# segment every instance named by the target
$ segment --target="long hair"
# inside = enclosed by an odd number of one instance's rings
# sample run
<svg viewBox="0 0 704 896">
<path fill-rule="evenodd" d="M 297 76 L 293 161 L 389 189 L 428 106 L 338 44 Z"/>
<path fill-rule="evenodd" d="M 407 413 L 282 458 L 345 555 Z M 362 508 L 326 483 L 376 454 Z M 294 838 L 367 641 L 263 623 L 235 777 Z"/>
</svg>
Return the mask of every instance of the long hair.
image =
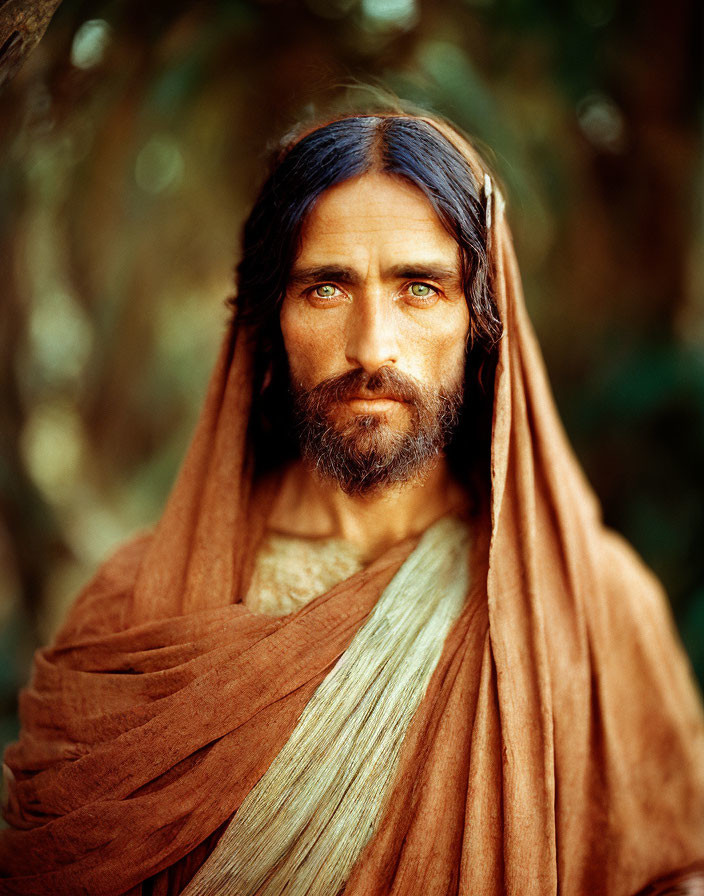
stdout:
<svg viewBox="0 0 704 896">
<path fill-rule="evenodd" d="M 460 249 L 463 286 L 470 313 L 470 328 L 466 360 L 465 399 L 461 423 L 446 453 L 457 473 L 475 467 L 479 473 L 488 473 L 495 348 L 503 330 L 491 292 L 488 266 L 486 215 L 480 187 L 463 157 L 437 129 L 414 117 L 383 114 L 345 116 L 308 131 L 304 136 L 288 140 L 277 152 L 244 227 L 241 260 L 236 269 L 237 294 L 229 301 L 239 322 L 247 326 L 255 345 L 255 395 L 250 429 L 257 466 L 264 471 L 298 454 L 292 419 L 288 366 L 279 323 L 279 314 L 292 264 L 297 254 L 302 226 L 317 199 L 330 187 L 370 171 L 400 178 L 421 190 Z"/>
</svg>

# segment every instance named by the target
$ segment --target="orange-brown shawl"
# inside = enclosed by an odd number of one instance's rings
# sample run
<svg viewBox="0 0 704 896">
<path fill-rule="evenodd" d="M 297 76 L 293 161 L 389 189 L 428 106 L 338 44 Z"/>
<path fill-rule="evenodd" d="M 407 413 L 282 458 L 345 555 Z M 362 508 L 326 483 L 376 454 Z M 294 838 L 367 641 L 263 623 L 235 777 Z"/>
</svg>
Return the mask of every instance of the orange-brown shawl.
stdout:
<svg viewBox="0 0 704 896">
<path fill-rule="evenodd" d="M 480 894 L 629 896 L 660 878 L 704 861 L 704 722 L 702 708 L 661 587 L 621 538 L 603 528 L 598 507 L 563 434 L 526 312 L 508 225 L 495 202 L 490 237 L 493 288 L 504 329 L 496 378 L 492 449 L 491 518 L 472 558 L 475 591 L 448 638 L 439 664 L 405 740 L 400 766 L 381 826 L 355 866 L 344 896 Z M 79 596 L 53 646 L 37 652 L 31 684 L 21 695 L 22 737 L 4 755 L 10 790 L 5 816 L 12 828 L 0 838 L 1 894 L 176 894 L 213 848 L 228 820 L 285 742 L 309 698 L 368 615 L 377 598 L 416 542 L 399 543 L 368 567 L 290 616 L 273 618 L 249 612 L 241 603 L 276 484 L 254 488 L 247 436 L 253 364 L 244 333 L 234 323 L 227 332 L 192 444 L 157 530 L 118 550 Z M 466 156 L 480 184 L 484 174 L 481 160 L 453 130 L 433 122 Z"/>
</svg>

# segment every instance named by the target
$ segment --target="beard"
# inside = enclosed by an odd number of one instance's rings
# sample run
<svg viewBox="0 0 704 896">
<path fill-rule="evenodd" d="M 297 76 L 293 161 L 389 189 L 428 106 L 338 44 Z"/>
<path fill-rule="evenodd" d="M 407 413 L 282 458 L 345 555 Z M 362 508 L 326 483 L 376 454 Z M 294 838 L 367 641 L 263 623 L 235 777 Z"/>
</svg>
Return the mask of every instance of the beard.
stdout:
<svg viewBox="0 0 704 896">
<path fill-rule="evenodd" d="M 464 371 L 447 387 L 433 388 L 422 385 L 417 380 L 390 367 L 382 367 L 371 375 L 359 368 L 325 380 L 309 390 L 291 380 L 291 389 L 297 436 L 302 457 L 320 474 L 336 481 L 345 493 L 352 496 L 362 496 L 414 479 L 429 471 L 450 440 L 459 422 L 464 393 Z M 358 414 L 341 421 L 333 413 L 337 405 L 363 394 L 368 398 L 383 397 L 405 402 L 410 418 L 406 427 L 401 430 L 388 422 L 384 413 Z"/>
</svg>

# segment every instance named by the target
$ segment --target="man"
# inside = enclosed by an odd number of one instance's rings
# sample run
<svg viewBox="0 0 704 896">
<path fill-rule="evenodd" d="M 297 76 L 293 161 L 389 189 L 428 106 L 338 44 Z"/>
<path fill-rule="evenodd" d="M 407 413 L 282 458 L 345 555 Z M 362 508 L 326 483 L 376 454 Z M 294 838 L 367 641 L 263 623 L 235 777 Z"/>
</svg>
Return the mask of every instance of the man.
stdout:
<svg viewBox="0 0 704 896">
<path fill-rule="evenodd" d="M 344 117 L 299 135 L 281 151 L 246 223 L 234 310 L 191 448 L 158 527 L 117 552 L 79 596 L 53 646 L 37 653 L 32 681 L 21 697 L 22 737 L 5 755 L 8 830 L 0 846 L 0 893 L 258 894 L 614 894 L 699 891 L 704 879 L 704 726 L 702 708 L 660 587 L 620 538 L 607 531 L 561 429 L 525 310 L 503 205 L 486 167 L 466 140 L 438 119 L 392 114 Z"/>
</svg>

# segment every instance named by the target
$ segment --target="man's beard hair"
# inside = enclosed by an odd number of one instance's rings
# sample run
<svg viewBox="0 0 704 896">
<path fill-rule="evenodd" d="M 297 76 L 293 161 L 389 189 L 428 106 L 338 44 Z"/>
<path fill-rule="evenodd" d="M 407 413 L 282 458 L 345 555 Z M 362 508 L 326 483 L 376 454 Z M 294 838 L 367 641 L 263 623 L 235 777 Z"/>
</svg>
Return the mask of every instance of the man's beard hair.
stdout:
<svg viewBox="0 0 704 896">
<path fill-rule="evenodd" d="M 291 388 L 298 440 L 302 456 L 321 474 L 336 481 L 347 495 L 365 495 L 414 478 L 428 471 L 450 440 L 459 422 L 464 392 L 464 381 L 462 376 L 450 388 L 434 390 L 423 386 L 411 377 L 389 367 L 383 367 L 370 375 L 360 368 L 328 379 L 309 390 L 291 382 Z M 372 399 L 375 393 L 406 402 L 411 413 L 408 428 L 396 430 L 386 420 L 384 414 L 357 414 L 342 423 L 336 423 L 331 410 L 339 403 L 361 395 L 363 390 Z"/>
</svg>

